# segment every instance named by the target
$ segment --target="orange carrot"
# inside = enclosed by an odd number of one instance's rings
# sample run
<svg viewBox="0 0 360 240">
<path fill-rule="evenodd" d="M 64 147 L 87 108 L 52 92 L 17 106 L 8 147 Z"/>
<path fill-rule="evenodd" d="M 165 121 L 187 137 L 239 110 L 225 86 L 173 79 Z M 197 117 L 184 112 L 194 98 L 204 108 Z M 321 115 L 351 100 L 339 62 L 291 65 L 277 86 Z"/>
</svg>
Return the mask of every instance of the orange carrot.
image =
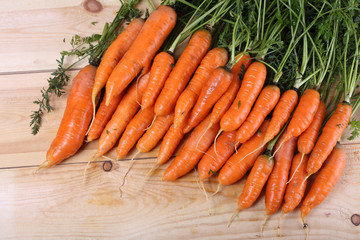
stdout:
<svg viewBox="0 0 360 240">
<path fill-rule="evenodd" d="M 86 140 L 89 142 L 99 138 L 109 120 L 110 120 L 113 114 L 117 108 L 122 98 L 123 94 L 120 94 L 112 100 L 108 106 L 105 105 L 105 99 L 103 99 L 96 113 L 95 119 L 94 120 L 88 132 Z"/>
<path fill-rule="evenodd" d="M 204 84 L 202 88 L 198 99 L 190 114 L 187 125 L 184 130 L 186 133 L 196 126 L 205 118 L 219 98 L 225 93 L 229 86 L 232 81 L 233 76 L 229 69 L 222 67 L 214 69 L 210 76 Z"/>
<path fill-rule="evenodd" d="M 283 197 L 285 192 L 290 169 L 292 160 L 296 149 L 297 138 L 295 136 L 281 146 L 279 150 L 274 157 L 275 163 L 274 168 L 267 182 L 265 199 L 266 213 L 267 216 L 274 214 L 279 208 L 283 200 Z M 275 146 L 275 149 L 277 149 L 285 134 L 283 133 L 279 140 Z"/>
<path fill-rule="evenodd" d="M 56 136 L 47 152 L 46 161 L 41 164 L 39 168 L 51 167 L 74 155 L 82 145 L 93 114 L 93 107 L 91 99 L 91 94 L 94 82 L 96 71 L 97 68 L 91 65 L 86 65 L 74 78 L 67 102 L 66 108 Z"/>
<path fill-rule="evenodd" d="M 136 18 L 130 22 L 130 23 L 119 35 L 111 44 L 106 51 L 101 61 L 96 73 L 94 86 L 92 92 L 92 100 L 95 104 L 95 99 L 98 94 L 105 85 L 107 81 L 113 70 L 116 66 L 125 53 L 130 47 L 139 33 L 145 21 L 140 18 Z"/>
<path fill-rule="evenodd" d="M 190 39 L 190 40 L 167 79 L 163 88 L 155 103 L 155 107 L 154 109 L 157 116 L 166 115 L 172 112 L 179 96 L 183 90 L 202 59 L 206 53 L 210 46 L 211 42 L 211 36 L 210 32 L 204 29 L 200 29 L 195 32 Z"/>
<path fill-rule="evenodd" d="M 167 132 L 164 137 L 161 144 L 158 155 L 156 166 L 159 166 L 165 163 L 169 160 L 179 144 L 185 134 L 183 130 L 185 126 L 186 123 L 183 123 L 183 124 L 175 128 L 173 124 Z"/>
<path fill-rule="evenodd" d="M 154 115 L 154 111 L 152 107 L 144 109 L 143 109 L 139 111 L 129 123 L 126 127 L 126 128 L 124 132 L 119 141 L 119 144 L 117 148 L 117 155 L 116 159 L 118 160 L 126 156 L 126 155 L 132 148 L 143 134 L 145 130 L 151 123 L 153 119 Z"/>
<path fill-rule="evenodd" d="M 212 145 L 207 151 L 200 161 L 198 165 L 198 170 L 199 176 L 201 180 L 208 178 L 220 170 L 220 169 L 234 152 L 235 151 L 236 139 L 235 137 L 236 131 L 232 131 L 228 132 L 224 132 L 218 137 L 216 145 L 218 150 L 215 154 L 215 144 Z"/>
<path fill-rule="evenodd" d="M 301 217 L 303 222 L 305 223 L 305 218 L 310 212 L 313 208 L 323 202 L 323 201 L 328 195 L 334 187 L 340 177 L 342 171 L 345 165 L 346 155 L 342 148 L 338 147 L 335 147 L 326 161 L 324 165 L 319 172 L 309 192 L 302 203 L 301 210 Z"/>
<path fill-rule="evenodd" d="M 326 107 L 324 102 L 322 101 L 321 100 L 317 111 L 313 120 L 310 125 L 300 136 L 297 144 L 299 152 L 303 154 L 309 154 L 312 150 L 314 146 L 318 136 L 322 124 L 325 117 Z"/>
<path fill-rule="evenodd" d="M 234 183 L 241 179 L 253 165 L 258 156 L 263 152 L 267 145 L 261 147 L 264 137 L 266 129 L 268 128 L 269 122 L 268 120 L 265 120 L 257 133 L 245 143 L 241 145 L 237 152 L 231 156 L 221 169 L 218 176 L 218 181 L 223 185 L 229 185 Z"/>
<path fill-rule="evenodd" d="M 139 99 L 141 99 L 143 93 L 148 83 L 149 79 L 149 74 L 145 74 L 140 78 L 138 82 L 132 83 L 125 94 L 112 117 L 104 129 L 100 137 L 98 144 L 98 148 L 95 158 L 99 157 L 108 152 L 116 143 L 125 129 L 129 122 L 133 117 L 136 113 L 140 107 L 138 103 Z"/>
<path fill-rule="evenodd" d="M 172 114 L 157 117 L 153 124 L 151 126 L 139 140 L 137 143 L 136 148 L 141 152 L 148 152 L 152 150 L 157 144 L 165 134 L 172 124 L 173 122 L 174 117 L 174 113 L 170 113 Z"/>
<path fill-rule="evenodd" d="M 307 183 L 306 176 L 306 166 L 308 159 L 308 155 L 303 155 L 299 153 L 294 156 L 292 163 L 290 174 L 293 178 L 288 184 L 286 188 L 284 199 L 284 203 L 282 207 L 282 213 L 288 213 L 294 210 L 298 205 L 301 201 L 304 195 L 306 188 Z"/>
<path fill-rule="evenodd" d="M 337 142 L 346 128 L 350 119 L 352 111 L 352 107 L 348 103 L 344 102 L 338 104 L 335 111 L 325 125 L 319 138 L 315 145 L 314 149 L 313 149 L 308 162 L 307 168 L 307 172 L 309 176 L 318 171 L 321 167 L 326 158 L 329 156 L 332 150 L 335 146 Z"/>
<path fill-rule="evenodd" d="M 172 52 L 162 52 L 157 54 L 152 64 L 150 72 L 150 78 L 149 83 L 143 95 L 141 102 L 141 107 L 144 109 L 154 105 L 157 97 L 161 90 L 164 85 L 165 81 L 170 73 L 175 61 Z"/>
<path fill-rule="evenodd" d="M 128 85 L 140 72 L 144 73 L 148 72 L 152 60 L 156 53 L 163 43 L 175 25 L 177 16 L 174 10 L 170 6 L 161 5 L 154 11 L 150 15 L 144 24 L 140 32 L 134 42 L 117 65 L 110 76 L 106 85 L 105 100 L 106 98 L 106 106 L 110 103 L 113 97 L 120 94 Z"/>
<path fill-rule="evenodd" d="M 273 139 L 280 131 L 285 124 L 288 120 L 296 105 L 298 100 L 298 95 L 296 91 L 292 89 L 285 91 L 280 98 L 278 103 L 275 108 L 272 115 L 269 126 L 265 134 L 264 143 L 266 143 Z"/>
<path fill-rule="evenodd" d="M 210 115 L 210 119 L 211 124 L 214 124 L 219 122 L 221 118 L 224 114 L 227 111 L 234 100 L 238 91 L 240 87 L 241 81 L 238 75 L 237 75 L 233 73 L 233 79 L 229 86 L 227 90 L 216 103 L 213 108 Z"/>
<path fill-rule="evenodd" d="M 166 170 L 163 177 L 163 181 L 173 181 L 191 171 L 196 165 L 205 152 L 210 146 L 216 135 L 219 129 L 219 124 L 216 124 L 211 128 L 207 130 L 207 128 L 210 122 L 210 117 L 208 116 L 205 120 L 196 127 L 181 149 L 177 157 L 172 161 L 170 165 Z M 205 132 L 206 130 L 206 134 L 202 134 Z"/>
<path fill-rule="evenodd" d="M 263 63 L 257 62 L 253 62 L 248 68 L 245 73 L 244 78 L 239 91 L 237 95 L 235 100 L 228 111 L 225 113 L 220 122 L 221 130 L 226 131 L 231 131 L 236 129 L 240 127 L 243 122 L 244 122 L 252 107 L 264 84 L 266 76 L 266 67 Z"/>
<path fill-rule="evenodd" d="M 287 128 L 286 134 L 282 142 L 286 142 L 293 137 L 297 137 L 301 135 L 309 126 L 314 118 L 320 102 L 320 95 L 318 91 L 311 89 L 306 89 L 300 99 L 299 103 Z"/>
<path fill-rule="evenodd" d="M 234 75 L 239 75 L 239 74 L 243 75 L 251 63 L 251 58 L 249 54 L 240 52 L 235 58 L 236 63 L 237 64 L 233 65 L 231 70 Z"/>
<path fill-rule="evenodd" d="M 185 89 L 181 94 L 175 106 L 175 114 L 174 123 L 175 127 L 176 127 L 182 124 L 188 116 L 192 107 L 193 107 L 201 91 L 201 89 L 205 82 L 209 77 L 211 73 L 215 68 L 223 66 L 227 63 L 228 59 L 228 55 L 226 49 L 219 47 L 213 49 L 208 52 L 202 60 L 194 75 Z"/>
<path fill-rule="evenodd" d="M 279 99 L 280 95 L 280 88 L 275 85 L 267 85 L 261 92 L 257 100 L 256 101 L 254 106 L 249 115 L 239 129 L 236 134 L 236 138 L 239 143 L 243 143 L 250 139 L 258 129 L 266 117 L 273 109 L 276 105 Z"/>
</svg>

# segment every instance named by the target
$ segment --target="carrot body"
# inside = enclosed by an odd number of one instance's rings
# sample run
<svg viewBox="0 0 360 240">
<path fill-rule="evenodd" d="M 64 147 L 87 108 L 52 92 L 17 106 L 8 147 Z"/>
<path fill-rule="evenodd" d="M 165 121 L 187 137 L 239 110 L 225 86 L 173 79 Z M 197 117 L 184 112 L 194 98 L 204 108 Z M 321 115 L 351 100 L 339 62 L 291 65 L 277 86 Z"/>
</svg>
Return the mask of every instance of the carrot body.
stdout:
<svg viewBox="0 0 360 240">
<path fill-rule="evenodd" d="M 200 179 L 204 179 L 208 178 L 220 170 L 220 169 L 234 152 L 235 151 L 236 139 L 235 140 L 236 131 L 231 131 L 229 132 L 223 132 L 216 141 L 216 145 L 212 144 L 212 145 L 203 156 L 198 165 L 198 171 Z M 215 147 L 216 146 L 217 150 L 215 153 Z"/>
<path fill-rule="evenodd" d="M 295 108 L 298 101 L 298 95 L 296 91 L 291 89 L 286 91 L 285 91 L 280 98 L 278 103 L 275 108 L 273 112 L 272 117 L 270 121 L 269 127 L 266 132 L 264 140 L 264 142 L 268 142 L 274 138 L 277 135 L 288 120 L 289 119 L 291 114 Z"/>
<path fill-rule="evenodd" d="M 192 107 L 193 107 L 197 100 L 203 86 L 205 82 L 208 78 L 213 70 L 218 67 L 224 66 L 228 60 L 228 56 L 227 51 L 223 48 L 218 47 L 211 50 L 205 55 L 196 71 L 193 76 L 188 85 L 185 89 L 181 94 L 175 106 L 175 114 L 174 123 L 175 127 L 176 127 L 182 124 L 188 116 Z"/>
<path fill-rule="evenodd" d="M 113 70 L 116 66 L 125 53 L 130 47 L 139 33 L 144 24 L 144 20 L 140 18 L 135 18 L 137 19 L 132 20 L 128 26 L 124 29 L 112 43 L 106 51 L 101 61 L 96 73 L 94 86 L 92 92 L 92 97 L 94 103 L 95 99 L 98 94 L 105 85 L 107 81 Z"/>
<path fill-rule="evenodd" d="M 267 85 L 261 92 L 254 106 L 249 115 L 239 129 L 236 134 L 236 138 L 239 143 L 243 143 L 250 139 L 253 135 L 259 128 L 262 123 L 266 117 L 272 110 L 276 105 L 279 99 L 280 95 L 280 89 L 275 85 Z"/>
<path fill-rule="evenodd" d="M 291 167 L 290 176 L 293 176 L 292 180 L 288 183 L 284 197 L 284 203 L 281 210 L 285 213 L 288 213 L 294 210 L 298 206 L 302 199 L 306 190 L 307 180 L 305 180 L 307 174 L 306 171 L 306 165 L 310 156 L 306 155 L 302 156 L 302 154 L 298 153 L 293 158 Z M 301 159 L 302 157 L 303 159 L 300 165 Z M 295 172 L 296 168 L 298 170 Z"/>
<path fill-rule="evenodd" d="M 235 65 L 234 64 L 231 70 L 234 75 L 239 75 L 239 74 L 243 75 L 251 63 L 251 59 L 250 55 L 245 53 L 246 54 L 240 53 L 235 57 L 236 62 L 237 61 Z"/>
<path fill-rule="evenodd" d="M 129 123 L 126 127 L 125 131 L 124 132 L 119 141 L 119 144 L 117 148 L 117 160 L 118 160 L 126 156 L 126 155 L 136 143 L 140 137 L 144 134 L 145 129 L 150 125 L 155 115 L 152 107 L 149 108 L 140 110 Z"/>
<path fill-rule="evenodd" d="M 136 145 L 137 149 L 141 152 L 148 152 L 153 149 L 165 134 L 172 124 L 173 123 L 174 115 L 172 112 L 171 114 L 157 117 L 153 124 L 152 125 L 139 140 Z"/>
<path fill-rule="evenodd" d="M 164 86 L 157 99 L 155 103 L 155 113 L 159 116 L 168 114 L 172 112 L 177 101 L 179 96 L 185 87 L 194 72 L 202 59 L 206 53 L 210 46 L 211 40 L 211 36 L 210 32 L 204 29 L 200 29 L 193 34 L 188 44 L 181 55 L 166 81 Z"/>
<path fill-rule="evenodd" d="M 116 143 L 125 129 L 127 125 L 136 113 L 140 107 L 138 101 L 140 100 L 149 80 L 149 74 L 145 74 L 138 81 L 131 84 L 124 96 L 120 102 L 115 112 L 110 120 L 105 127 L 100 137 L 98 144 L 98 148 L 97 152 L 95 156 L 97 157 L 101 156 L 109 151 Z"/>
<path fill-rule="evenodd" d="M 322 124 L 325 117 L 326 109 L 325 103 L 321 100 L 317 111 L 313 120 L 308 128 L 302 133 L 298 139 L 298 143 L 297 144 L 299 152 L 305 154 L 309 154 L 312 150 L 314 146 L 316 141 Z"/>
<path fill-rule="evenodd" d="M 226 91 L 216 103 L 213 108 L 210 115 L 210 120 L 211 124 L 214 124 L 219 122 L 222 117 L 229 108 L 233 102 L 240 87 L 241 81 L 238 75 L 237 75 L 233 73 L 233 79 L 228 88 Z"/>
<path fill-rule="evenodd" d="M 346 128 L 350 119 L 352 111 L 352 107 L 346 103 L 339 103 L 333 114 L 330 118 L 325 125 L 319 138 L 315 145 L 315 146 L 310 156 L 307 167 L 307 171 L 308 175 L 310 175 L 318 171 L 321 167 L 323 163 L 330 154 L 332 150 L 335 146 L 337 142 Z"/>
<path fill-rule="evenodd" d="M 245 184 L 244 188 L 238 200 L 238 210 L 245 209 L 251 207 L 256 200 L 260 194 L 274 166 L 274 162 L 270 155 L 260 155 L 256 160 L 253 167 L 250 172 Z"/>
<path fill-rule="evenodd" d="M 229 185 L 234 183 L 241 179 L 253 165 L 258 156 L 263 152 L 266 147 L 266 145 L 260 148 L 259 147 L 263 144 L 264 134 L 269 125 L 269 121 L 265 120 L 257 133 L 253 137 L 243 144 L 240 147 L 237 152 L 229 158 L 221 169 L 218 176 L 218 181 L 223 185 Z M 247 156 L 245 155 L 250 154 Z"/>
<path fill-rule="evenodd" d="M 153 106 L 159 93 L 164 85 L 165 81 L 170 73 L 175 62 L 173 55 L 167 52 L 161 52 L 155 56 L 150 72 L 150 77 L 148 85 L 143 95 L 141 102 L 141 107 L 144 109 Z"/>
<path fill-rule="evenodd" d="M 309 126 L 313 120 L 317 110 L 320 103 L 320 95 L 318 91 L 311 89 L 306 89 L 300 99 L 299 103 L 295 111 L 291 120 L 290 121 L 283 141 L 286 142 L 291 138 L 300 136 Z"/>
<path fill-rule="evenodd" d="M 117 96 L 113 98 L 113 99 L 107 107 L 105 104 L 105 99 L 103 99 L 96 113 L 96 115 L 87 136 L 87 141 L 89 142 L 99 138 L 105 127 L 111 118 L 113 114 L 117 108 L 122 98 L 123 94 L 121 94 Z"/>
<path fill-rule="evenodd" d="M 266 76 L 266 68 L 264 64 L 259 62 L 255 62 L 250 65 L 246 71 L 239 91 L 235 99 L 230 108 L 224 115 L 221 119 L 220 124 L 221 129 L 225 131 L 231 131 L 239 128 L 245 120 L 249 113 L 252 107 L 264 84 Z"/>
<path fill-rule="evenodd" d="M 219 124 L 214 124 L 209 130 L 207 128 L 210 122 L 210 118 L 208 116 L 203 122 L 196 127 L 181 149 L 179 153 L 166 170 L 163 177 L 163 181 L 173 181 L 191 171 L 196 165 L 205 152 L 211 145 L 219 129 Z M 207 132 L 204 134 L 205 130 Z"/>
<path fill-rule="evenodd" d="M 339 147 L 335 147 L 327 160 L 322 168 L 319 172 L 309 192 L 306 196 L 302 204 L 301 209 L 301 217 L 304 222 L 305 218 L 315 206 L 319 205 L 326 198 L 333 188 L 337 182 L 345 165 L 346 159 L 346 155 L 344 151 Z"/>
<path fill-rule="evenodd" d="M 120 94 L 137 75 L 143 70 L 143 73 L 147 73 L 151 62 L 156 53 L 163 43 L 175 25 L 177 16 L 174 10 L 170 6 L 161 5 L 154 11 L 150 15 L 144 24 L 140 32 L 134 42 L 114 69 L 107 82 L 105 95 L 106 101 L 106 106 L 110 103 L 113 97 Z"/>
<path fill-rule="evenodd" d="M 231 72 L 226 69 L 222 67 L 218 67 L 211 74 L 209 78 L 204 84 L 203 88 L 202 88 L 198 99 L 190 114 L 187 125 L 184 130 L 186 133 L 199 124 L 208 114 L 214 105 L 221 96 L 225 93 L 229 86 L 232 81 L 233 76 Z"/>
<path fill-rule="evenodd" d="M 275 162 L 274 167 L 270 176 L 267 183 L 266 190 L 265 200 L 266 212 L 267 215 L 272 215 L 278 210 L 282 203 L 286 188 L 292 160 L 296 149 L 297 138 L 295 137 L 284 143 L 274 157 Z M 276 150 L 279 146 L 282 139 L 280 138 L 275 146 Z M 285 134 L 282 134 L 282 138 L 283 138 Z"/>
<path fill-rule="evenodd" d="M 91 98 L 92 89 L 97 68 L 88 64 L 81 70 L 73 80 L 71 90 L 67 102 L 66 108 L 56 136 L 47 152 L 46 161 L 43 165 L 43 167 L 50 167 L 59 163 L 75 154 L 81 146 L 83 142 L 93 114 L 93 108 Z"/>
<path fill-rule="evenodd" d="M 173 123 L 165 135 L 160 146 L 156 165 L 161 165 L 167 162 L 175 151 L 179 144 L 185 134 L 183 130 L 185 126 L 185 122 L 183 124 L 175 128 Z"/>
</svg>

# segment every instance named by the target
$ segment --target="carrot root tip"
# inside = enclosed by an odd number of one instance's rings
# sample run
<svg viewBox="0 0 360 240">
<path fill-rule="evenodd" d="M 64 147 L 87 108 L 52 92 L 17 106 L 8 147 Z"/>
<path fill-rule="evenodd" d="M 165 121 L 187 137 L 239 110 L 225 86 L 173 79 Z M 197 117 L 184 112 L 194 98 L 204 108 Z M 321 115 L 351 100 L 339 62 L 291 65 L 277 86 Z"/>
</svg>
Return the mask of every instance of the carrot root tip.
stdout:
<svg viewBox="0 0 360 240">
<path fill-rule="evenodd" d="M 241 209 L 237 209 L 233 214 L 229 220 L 227 224 L 227 228 L 229 228 L 232 223 L 237 215 L 239 214 L 240 210 Z"/>
<path fill-rule="evenodd" d="M 33 172 L 34 175 L 38 173 L 39 170 L 43 168 L 47 168 L 49 164 L 49 161 L 47 160 L 45 161 L 36 168 Z"/>
<path fill-rule="evenodd" d="M 260 237 L 263 237 L 263 230 L 266 223 L 269 217 L 270 216 L 266 214 L 266 215 L 260 227 Z"/>
<path fill-rule="evenodd" d="M 216 190 L 211 196 L 215 196 L 221 189 L 223 185 L 219 182 L 218 186 Z"/>
</svg>

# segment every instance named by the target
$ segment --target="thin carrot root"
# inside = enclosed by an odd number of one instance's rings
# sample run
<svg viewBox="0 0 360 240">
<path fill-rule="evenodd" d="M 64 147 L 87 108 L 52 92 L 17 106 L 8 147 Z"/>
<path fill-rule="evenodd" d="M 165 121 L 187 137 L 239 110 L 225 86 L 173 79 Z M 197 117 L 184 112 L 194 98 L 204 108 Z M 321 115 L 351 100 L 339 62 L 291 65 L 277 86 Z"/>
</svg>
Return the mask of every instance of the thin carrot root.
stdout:
<svg viewBox="0 0 360 240">
<path fill-rule="evenodd" d="M 234 145 L 236 155 L 238 153 L 238 149 L 237 151 L 239 142 L 235 142 L 237 143 Z"/>
<path fill-rule="evenodd" d="M 273 158 L 280 149 L 284 143 L 284 141 L 282 141 L 277 149 L 276 149 L 271 157 Z"/>
<path fill-rule="evenodd" d="M 117 162 L 117 160 L 109 157 L 105 155 L 102 156 L 102 157 L 107 160 L 109 160 L 113 162 Z"/>
<path fill-rule="evenodd" d="M 217 189 L 211 196 L 215 196 L 221 189 L 223 185 L 219 182 Z"/>
<path fill-rule="evenodd" d="M 148 127 L 143 130 L 146 131 L 151 128 L 157 117 L 157 115 L 155 115 L 151 123 Z"/>
<path fill-rule="evenodd" d="M 47 160 L 45 161 L 36 168 L 33 172 L 34 175 L 38 173 L 39 170 L 43 168 L 47 168 L 49 164 L 49 161 Z"/>
<path fill-rule="evenodd" d="M 217 139 L 223 131 L 224 130 L 220 129 L 214 140 L 214 151 L 216 155 L 217 156 L 218 156 L 216 148 L 216 141 Z"/>
<path fill-rule="evenodd" d="M 283 215 L 284 217 L 284 213 L 282 210 L 282 212 L 279 219 L 277 229 L 277 237 L 281 237 L 280 226 Z"/>
<path fill-rule="evenodd" d="M 244 160 L 244 159 L 258 150 L 262 148 L 263 148 L 266 143 L 263 144 L 254 150 L 247 154 L 242 158 L 237 162 L 239 163 Z M 270 157 L 273 158 L 273 157 L 274 156 Z"/>
<path fill-rule="evenodd" d="M 86 136 L 87 136 L 92 126 L 95 119 L 96 113 L 96 97 L 92 97 L 93 110 L 93 114 L 92 119 L 89 126 L 87 131 L 85 135 Z M 86 139 L 85 142 L 88 142 Z"/>
<path fill-rule="evenodd" d="M 266 215 L 260 227 L 260 237 L 263 237 L 263 230 L 266 223 L 269 217 L 270 216 L 266 214 Z"/>
<path fill-rule="evenodd" d="M 148 172 L 146 175 L 146 177 L 150 178 L 153 174 L 160 166 L 161 165 L 155 164 Z"/>
<path fill-rule="evenodd" d="M 206 128 L 204 132 L 199 139 L 196 145 L 196 149 L 199 151 L 202 151 L 200 150 L 199 150 L 198 146 L 201 140 L 209 129 L 213 126 L 212 125 L 211 122 L 207 128 Z"/>
<path fill-rule="evenodd" d="M 311 175 L 307 175 L 309 176 L 306 176 L 301 185 L 302 186 L 307 180 Z"/>
<path fill-rule="evenodd" d="M 241 209 L 237 209 L 233 214 L 229 220 L 227 224 L 227 228 L 229 228 L 232 223 L 237 215 L 239 214 L 240 210 Z"/>
<path fill-rule="evenodd" d="M 124 186 L 126 178 L 134 163 L 134 159 L 140 152 L 141 151 L 137 151 L 132 158 L 131 157 L 130 163 L 127 170 L 124 175 L 123 178 L 122 184 L 119 187 L 120 196 L 122 199 L 122 196 L 123 192 L 121 188 Z"/>
<path fill-rule="evenodd" d="M 303 229 L 305 229 L 306 235 L 305 240 L 307 240 L 309 235 L 309 227 L 307 223 L 305 223 L 305 219 L 302 219 L 303 223 Z"/>
<path fill-rule="evenodd" d="M 87 164 L 84 170 L 83 177 L 83 183 L 87 182 L 86 181 L 86 179 L 87 175 L 86 175 L 88 167 L 89 167 L 91 162 L 95 161 L 98 157 L 96 154 L 90 158 L 87 162 Z"/>
<path fill-rule="evenodd" d="M 294 172 L 290 179 L 288 180 L 286 184 L 289 184 L 293 178 L 298 169 L 302 163 L 304 156 L 304 154 L 302 154 L 300 163 L 299 163 Z"/>
</svg>

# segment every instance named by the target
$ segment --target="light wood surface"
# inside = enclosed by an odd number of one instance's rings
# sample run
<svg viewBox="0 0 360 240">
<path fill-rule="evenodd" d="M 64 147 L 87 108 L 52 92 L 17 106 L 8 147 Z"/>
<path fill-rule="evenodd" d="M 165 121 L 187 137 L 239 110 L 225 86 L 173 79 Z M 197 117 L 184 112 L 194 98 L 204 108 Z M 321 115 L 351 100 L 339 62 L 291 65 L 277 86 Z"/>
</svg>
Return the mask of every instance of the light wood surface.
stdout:
<svg viewBox="0 0 360 240">
<path fill-rule="evenodd" d="M 121 189 L 122 195 L 119 190 L 124 175 L 134 151 L 124 160 L 114 163 L 110 171 L 103 171 L 109 168 L 109 162 L 99 161 L 90 166 L 84 183 L 83 174 L 87 160 L 95 153 L 97 141 L 85 144 L 77 154 L 58 166 L 33 174 L 37 166 L 44 161 L 46 152 L 55 135 L 64 110 L 67 96 L 51 99 L 56 110 L 45 115 L 39 135 L 32 136 L 29 126 L 29 116 L 36 106 L 31 102 L 40 97 L 40 89 L 47 85 L 46 79 L 56 67 L 55 59 L 59 57 L 59 52 L 68 48 L 68 43 L 63 43 L 63 38 L 69 39 L 76 33 L 83 36 L 100 32 L 105 21 L 110 21 L 119 7 L 118 0 L 102 1 L 103 9 L 97 13 L 85 11 L 82 1 L 61 1 L 19 0 L 17 1 L 2 1 L 0 7 L 0 125 L 0 239 L 258 239 L 260 225 L 264 217 L 264 195 L 259 199 L 253 207 L 240 213 L 229 229 L 225 226 L 237 205 L 237 198 L 243 187 L 245 179 L 231 186 L 225 187 L 217 194 L 207 200 L 201 190 L 194 171 L 175 182 L 161 182 L 162 173 L 168 164 L 161 167 L 151 178 L 147 179 L 145 175 L 155 162 L 158 147 L 152 152 L 138 156 Z M 343 174 L 335 188 L 328 198 L 308 216 L 307 221 L 310 227 L 310 239 L 360 239 L 360 226 L 355 226 L 350 219 L 353 214 L 360 214 L 360 141 L 349 142 L 344 139 L 343 144 L 348 159 Z M 263 239 L 305 239 L 305 232 L 299 219 L 299 209 L 284 217 L 281 226 L 282 237 L 276 237 L 276 228 L 280 213 L 276 214 L 270 218 L 265 228 Z M 212 178 L 204 184 L 210 194 L 216 190 L 217 184 L 216 178 Z M 111 151 L 108 157 L 115 157 L 115 152 Z M 90 23 L 94 21 L 99 22 L 94 26 Z M 77 74 L 75 69 L 70 76 Z"/>
</svg>

